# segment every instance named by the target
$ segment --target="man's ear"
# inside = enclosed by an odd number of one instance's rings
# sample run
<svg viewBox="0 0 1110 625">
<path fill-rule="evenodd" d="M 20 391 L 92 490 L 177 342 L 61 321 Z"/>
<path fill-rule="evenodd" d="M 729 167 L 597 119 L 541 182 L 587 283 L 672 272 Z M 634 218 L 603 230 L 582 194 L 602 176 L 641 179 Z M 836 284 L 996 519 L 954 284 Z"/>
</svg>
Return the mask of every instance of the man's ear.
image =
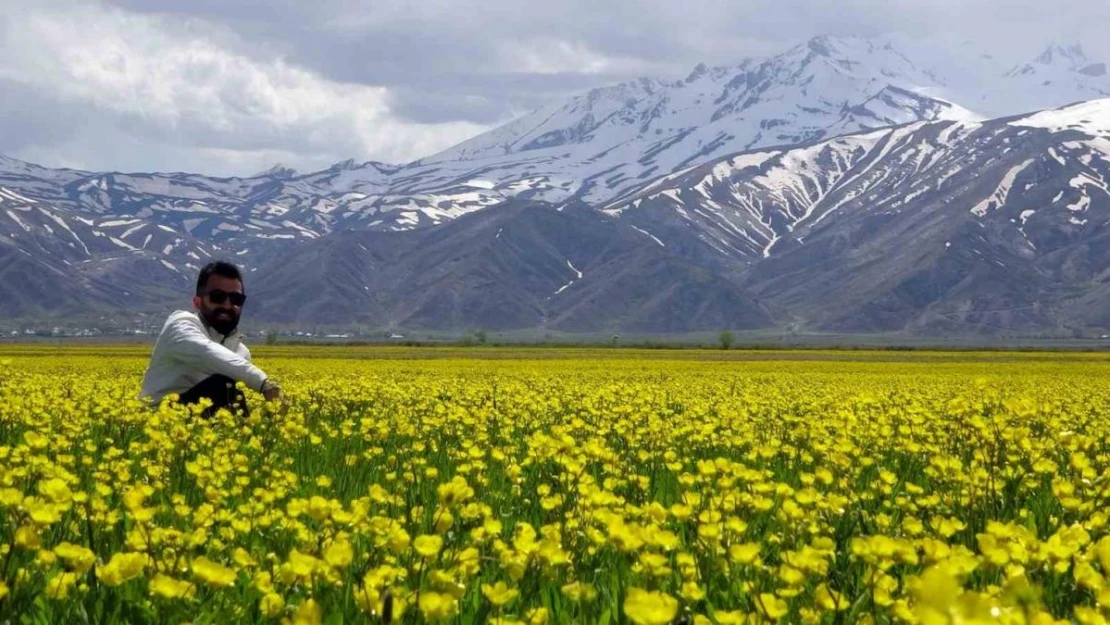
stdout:
<svg viewBox="0 0 1110 625">
<path fill-rule="evenodd" d="M 201 310 L 202 304 L 202 298 L 195 295 L 192 300 L 193 305 L 195 310 Z"/>
</svg>

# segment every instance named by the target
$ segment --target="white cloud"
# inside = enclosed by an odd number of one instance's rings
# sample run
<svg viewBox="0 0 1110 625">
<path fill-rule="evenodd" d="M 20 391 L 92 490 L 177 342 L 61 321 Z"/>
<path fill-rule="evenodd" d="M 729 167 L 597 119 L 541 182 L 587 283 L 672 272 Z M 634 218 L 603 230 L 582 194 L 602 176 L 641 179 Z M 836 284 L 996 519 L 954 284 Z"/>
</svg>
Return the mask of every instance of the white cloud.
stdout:
<svg viewBox="0 0 1110 625">
<path fill-rule="evenodd" d="M 559 74 L 563 73 L 606 74 L 620 73 L 624 74 L 651 73 L 658 72 L 661 68 L 652 66 L 640 59 L 631 57 L 610 56 L 592 49 L 583 42 L 547 37 L 524 40 L 513 40 L 504 42 L 500 47 L 501 56 L 508 60 L 506 64 L 520 72 L 539 74 Z"/>
<path fill-rule="evenodd" d="M 32 89 L 88 111 L 90 120 L 112 125 L 133 135 L 127 143 L 167 143 L 172 150 L 201 150 L 224 155 L 216 160 L 228 164 L 240 161 L 256 168 L 258 159 L 285 154 L 287 164 L 298 166 L 353 157 L 394 162 L 408 161 L 441 149 L 484 130 L 484 126 L 462 122 L 417 125 L 400 121 L 390 112 L 387 88 L 331 81 L 279 59 L 259 60 L 226 45 L 234 36 L 213 24 L 194 19 L 128 13 L 120 9 L 87 4 L 77 5 L 53 4 L 31 12 L 0 6 L 0 80 Z M 110 142 L 111 133 L 86 132 L 90 141 L 100 136 Z M 100 163 L 88 163 L 95 168 L 110 166 L 111 157 Z M 42 153 L 44 146 L 27 146 L 30 151 Z M 103 145 L 103 153 L 112 154 L 111 145 Z"/>
<path fill-rule="evenodd" d="M 775 54 L 814 35 L 901 33 L 930 39 L 969 40 L 1012 65 L 1030 59 L 1050 41 L 1083 43 L 1095 60 L 1110 60 L 1110 44 L 1101 32 L 1110 15 L 1106 0 L 1070 0 L 1062 5 L 1041 0 L 715 0 L 552 0 L 523 4 L 517 0 L 161 0 L 0 0 L 0 152 L 21 158 L 98 169 L 190 169 L 214 174 L 241 173 L 267 168 L 276 159 L 303 170 L 350 158 L 401 162 L 428 155 L 531 108 L 587 90 L 644 75 L 680 79 L 700 61 L 728 65 L 747 57 Z"/>
</svg>

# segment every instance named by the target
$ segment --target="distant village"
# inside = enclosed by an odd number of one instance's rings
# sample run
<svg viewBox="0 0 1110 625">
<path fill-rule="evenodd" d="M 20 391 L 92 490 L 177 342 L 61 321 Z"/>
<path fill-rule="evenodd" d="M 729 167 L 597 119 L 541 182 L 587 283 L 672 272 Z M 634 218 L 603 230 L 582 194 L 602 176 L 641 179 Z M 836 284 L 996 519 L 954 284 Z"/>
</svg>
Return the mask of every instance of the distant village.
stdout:
<svg viewBox="0 0 1110 625">
<path fill-rule="evenodd" d="M 9 323 L 7 327 L 0 327 L 0 340 L 29 340 L 47 338 L 111 338 L 130 337 L 137 340 L 148 336 L 152 342 L 160 331 L 160 325 L 142 323 L 127 325 L 86 325 L 76 324 L 58 325 L 30 324 L 21 327 L 14 323 Z M 243 331 L 243 335 L 251 339 L 257 344 L 306 340 L 326 340 L 341 341 L 345 340 L 378 341 L 384 340 L 401 341 L 407 338 L 405 334 L 396 332 L 376 330 L 368 331 L 334 331 L 315 329 L 263 328 Z"/>
</svg>

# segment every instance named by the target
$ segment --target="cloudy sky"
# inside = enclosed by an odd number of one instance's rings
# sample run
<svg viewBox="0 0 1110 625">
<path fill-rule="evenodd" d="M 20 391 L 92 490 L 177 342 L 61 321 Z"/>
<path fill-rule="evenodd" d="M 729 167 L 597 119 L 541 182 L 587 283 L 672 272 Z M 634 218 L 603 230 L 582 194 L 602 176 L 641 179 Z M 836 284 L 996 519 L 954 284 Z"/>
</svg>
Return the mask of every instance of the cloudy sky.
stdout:
<svg viewBox="0 0 1110 625">
<path fill-rule="evenodd" d="M 250 174 L 279 162 L 307 171 L 346 159 L 406 162 L 438 151 L 543 104 L 594 87 L 638 76 L 683 76 L 697 63 L 728 64 L 748 56 L 772 55 L 817 34 L 969 38 L 1000 55 L 1024 61 L 1049 42 L 1082 43 L 1092 58 L 1110 61 L 1110 44 L 1102 31 L 1110 22 L 1110 3 L 1102 0 L 775 0 L 113 0 L 0 0 L 0 153 L 49 166 L 131 171 L 192 171 L 219 175 Z"/>
</svg>

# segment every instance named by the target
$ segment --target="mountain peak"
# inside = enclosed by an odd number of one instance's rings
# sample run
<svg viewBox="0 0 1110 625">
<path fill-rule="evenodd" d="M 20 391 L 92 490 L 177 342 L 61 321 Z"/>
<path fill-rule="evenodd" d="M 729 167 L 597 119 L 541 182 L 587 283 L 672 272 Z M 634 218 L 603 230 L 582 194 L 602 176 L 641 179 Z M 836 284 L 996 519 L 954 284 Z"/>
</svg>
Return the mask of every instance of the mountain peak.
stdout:
<svg viewBox="0 0 1110 625">
<path fill-rule="evenodd" d="M 821 56 L 830 57 L 842 56 L 857 48 L 870 49 L 875 45 L 885 43 L 887 48 L 891 48 L 889 41 L 872 38 L 856 36 L 846 36 L 842 37 L 824 34 L 810 38 L 805 44 L 797 47 L 807 49 L 811 52 Z"/>
<path fill-rule="evenodd" d="M 1044 85 L 1051 84 L 1045 81 L 1079 80 L 1081 84 L 1095 85 L 1089 79 L 1102 79 L 1108 74 L 1106 63 L 1092 61 L 1087 55 L 1080 44 L 1067 45 L 1054 43 L 1029 62 L 1015 67 L 1006 74 L 1007 77 L 1032 76 Z M 1094 95 L 1103 95 L 1107 93 L 1105 86 L 1096 87 Z"/>
<path fill-rule="evenodd" d="M 686 78 L 684 82 L 689 83 L 695 81 L 708 73 L 709 69 L 706 63 L 702 62 L 696 66 Z"/>
<path fill-rule="evenodd" d="M 354 159 L 350 158 L 343 161 L 334 164 L 328 169 L 335 170 L 351 170 L 360 168 L 361 164 Z"/>
<path fill-rule="evenodd" d="M 833 38 L 827 35 L 821 35 L 811 38 L 806 44 L 806 45 L 810 51 L 823 56 L 831 56 L 835 45 Z"/>
<path fill-rule="evenodd" d="M 1049 46 L 1038 56 L 1033 61 L 1045 65 L 1051 65 L 1058 62 L 1069 65 L 1076 69 L 1080 66 L 1086 64 L 1088 59 L 1081 45 L 1078 44 L 1066 45 L 1055 43 Z"/>
<path fill-rule="evenodd" d="M 1110 98 L 1091 100 L 1055 109 L 1045 110 L 1011 121 L 1010 125 L 1044 128 L 1057 132 L 1065 130 L 1076 130 L 1095 136 L 1105 136 L 1110 133 Z"/>
<path fill-rule="evenodd" d="M 296 176 L 298 172 L 294 169 L 287 167 L 283 163 L 278 163 L 266 170 L 258 173 L 251 177 L 266 177 L 284 179 L 288 179 Z"/>
</svg>

